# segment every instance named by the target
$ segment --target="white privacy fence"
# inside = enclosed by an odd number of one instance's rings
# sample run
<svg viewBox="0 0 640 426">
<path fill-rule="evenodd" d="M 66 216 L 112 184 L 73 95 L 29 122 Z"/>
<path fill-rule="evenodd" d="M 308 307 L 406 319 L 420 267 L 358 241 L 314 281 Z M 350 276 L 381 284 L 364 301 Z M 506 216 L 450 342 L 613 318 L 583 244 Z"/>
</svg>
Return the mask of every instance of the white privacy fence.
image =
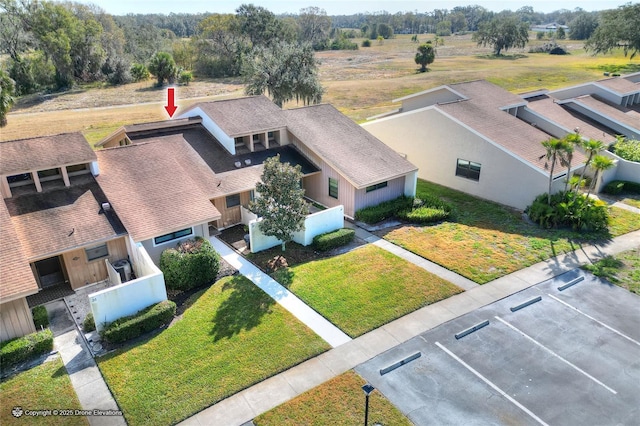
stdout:
<svg viewBox="0 0 640 426">
<path fill-rule="evenodd" d="M 120 276 L 113 266 L 107 263 L 109 278 L 114 286 L 88 295 L 97 330 L 99 333 L 108 324 L 122 317 L 134 314 L 147 306 L 167 300 L 167 294 L 163 274 L 155 265 L 142 245 L 139 243 L 130 245 L 133 249 L 130 254 L 134 270 L 138 278 L 121 284 Z"/>
<path fill-rule="evenodd" d="M 293 241 L 305 246 L 309 245 L 313 242 L 313 238 L 318 235 L 343 228 L 344 222 L 344 207 L 341 205 L 308 215 L 305 220 L 304 229 L 294 234 Z M 262 251 L 281 244 L 280 240 L 274 237 L 264 235 L 259 228 L 260 219 L 254 214 L 242 207 L 242 222 L 247 225 L 249 229 L 250 247 L 252 253 Z"/>
</svg>

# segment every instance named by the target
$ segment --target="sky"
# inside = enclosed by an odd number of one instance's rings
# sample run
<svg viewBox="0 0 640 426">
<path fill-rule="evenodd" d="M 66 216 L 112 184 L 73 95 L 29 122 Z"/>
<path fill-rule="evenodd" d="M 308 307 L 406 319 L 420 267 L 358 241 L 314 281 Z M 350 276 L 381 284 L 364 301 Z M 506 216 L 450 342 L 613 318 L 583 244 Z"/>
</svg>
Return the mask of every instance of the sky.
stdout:
<svg viewBox="0 0 640 426">
<path fill-rule="evenodd" d="M 311 6 L 315 6 L 325 10 L 328 15 L 349 15 L 359 13 L 385 11 L 392 13 L 410 11 L 426 12 L 436 9 L 452 9 L 457 6 L 479 5 L 496 12 L 507 9 L 514 11 L 524 6 L 532 6 L 536 12 L 548 13 L 556 10 L 563 9 L 573 10 L 578 7 L 588 11 L 618 8 L 629 0 L 531 0 L 527 1 L 517 0 L 442 0 L 420 1 L 399 0 L 394 1 L 362 0 L 313 0 L 305 1 L 283 0 L 247 0 L 243 1 L 231 0 L 96 0 L 74 0 L 83 3 L 92 3 L 99 6 L 111 15 L 122 15 L 130 13 L 161 13 L 165 14 L 174 13 L 235 13 L 236 8 L 242 4 L 251 4 L 264 7 L 276 14 L 290 13 L 295 14 L 299 13 L 300 9 Z"/>
</svg>

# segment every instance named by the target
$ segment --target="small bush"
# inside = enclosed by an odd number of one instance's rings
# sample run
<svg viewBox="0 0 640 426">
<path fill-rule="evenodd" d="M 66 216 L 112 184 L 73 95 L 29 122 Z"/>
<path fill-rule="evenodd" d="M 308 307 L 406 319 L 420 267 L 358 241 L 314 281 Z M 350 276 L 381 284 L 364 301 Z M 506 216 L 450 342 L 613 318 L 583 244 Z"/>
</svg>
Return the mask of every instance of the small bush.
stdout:
<svg viewBox="0 0 640 426">
<path fill-rule="evenodd" d="M 32 313 L 34 324 L 37 330 L 49 327 L 49 322 L 47 310 L 44 306 L 40 305 L 33 308 Z"/>
<path fill-rule="evenodd" d="M 616 180 L 610 182 L 604 187 L 602 191 L 608 194 L 615 195 L 620 194 L 624 192 L 627 193 L 640 194 L 640 184 L 635 182 L 623 181 Z"/>
<path fill-rule="evenodd" d="M 617 142 L 613 145 L 612 149 L 615 154 L 624 159 L 628 161 L 640 162 L 640 140 L 627 139 L 619 138 Z"/>
<path fill-rule="evenodd" d="M 193 78 L 193 74 L 191 72 L 187 71 L 181 71 L 178 77 L 178 83 L 182 84 L 187 85 L 191 82 Z"/>
<path fill-rule="evenodd" d="M 83 326 L 82 326 L 85 333 L 88 333 L 93 331 L 96 330 L 95 322 L 94 320 L 93 313 L 91 312 L 86 315 L 86 316 L 83 322 Z"/>
<path fill-rule="evenodd" d="M 361 44 L 363 48 L 364 47 L 371 47 L 371 41 L 370 39 L 367 39 L 363 40 Z"/>
<path fill-rule="evenodd" d="M 313 245 L 317 250 L 324 251 L 343 246 L 353 241 L 356 232 L 352 229 L 347 228 L 343 228 L 338 230 L 322 234 L 317 236 L 313 238 Z"/>
<path fill-rule="evenodd" d="M 547 194 L 542 194 L 535 198 L 534 202 L 524 210 L 533 221 L 537 222 L 541 227 L 548 228 L 567 226 L 579 231 L 598 231 L 607 229 L 608 225 L 608 215 L 606 203 L 570 191 L 553 194 L 549 205 Z"/>
<path fill-rule="evenodd" d="M 437 197 L 428 195 L 420 199 L 415 199 L 414 202 L 413 208 L 402 211 L 398 213 L 398 216 L 404 220 L 411 222 L 424 224 L 438 222 L 449 218 L 452 210 L 451 206 Z"/>
<path fill-rule="evenodd" d="M 201 237 L 197 237 L 193 239 L 186 240 L 178 244 L 176 248 L 166 249 L 161 255 L 159 267 L 163 272 L 167 288 L 178 290 L 188 290 L 192 288 L 199 287 L 215 281 L 219 268 L 220 260 L 218 254 L 209 242 Z"/>
<path fill-rule="evenodd" d="M 133 64 L 130 70 L 130 74 L 133 80 L 136 82 L 147 80 L 150 76 L 150 74 L 147 68 L 144 64 Z"/>
<path fill-rule="evenodd" d="M 34 358 L 45 353 L 50 352 L 53 348 L 53 335 L 50 329 L 45 330 L 3 342 L 0 345 L 0 363 L 3 369 Z"/>
<path fill-rule="evenodd" d="M 366 223 L 373 224 L 396 216 L 401 211 L 408 210 L 413 207 L 413 198 L 404 196 L 373 206 L 367 207 L 357 211 L 355 215 L 355 219 Z"/>
<path fill-rule="evenodd" d="M 108 325 L 102 332 L 102 336 L 107 342 L 114 343 L 121 343 L 156 329 L 170 322 L 175 315 L 176 311 L 176 304 L 170 300 L 166 300 L 146 308 L 133 315 L 121 318 Z"/>
</svg>

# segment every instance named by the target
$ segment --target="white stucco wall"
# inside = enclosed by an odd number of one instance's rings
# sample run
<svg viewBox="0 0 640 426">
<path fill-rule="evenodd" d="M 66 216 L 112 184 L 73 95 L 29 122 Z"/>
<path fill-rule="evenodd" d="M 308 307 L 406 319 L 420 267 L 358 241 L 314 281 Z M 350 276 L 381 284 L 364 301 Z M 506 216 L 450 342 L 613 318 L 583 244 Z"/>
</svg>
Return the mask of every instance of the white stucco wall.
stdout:
<svg viewBox="0 0 640 426">
<path fill-rule="evenodd" d="M 214 121 L 210 119 L 208 115 L 198 107 L 195 108 L 180 115 L 178 118 L 183 118 L 199 116 L 202 118 L 202 124 L 220 143 L 226 150 L 233 155 L 235 155 L 235 143 L 234 139 L 226 134 Z"/>
<path fill-rule="evenodd" d="M 520 209 L 530 205 L 535 196 L 548 191 L 548 175 L 528 163 L 522 161 L 503 149 L 489 142 L 479 135 L 434 108 L 426 108 L 362 124 L 364 128 L 396 151 L 407 156 L 407 159 L 419 168 L 418 177 L 433 182 L 477 196 Z M 476 181 L 456 176 L 457 159 L 463 159 L 481 164 L 480 180 Z M 553 192 L 563 187 L 564 181 L 560 179 L 554 183 Z"/>
<path fill-rule="evenodd" d="M 315 236 L 342 228 L 344 224 L 344 206 L 338 206 L 309 215 L 305 220 L 304 230 L 295 233 L 292 240 L 297 243 L 306 246 L 311 244 Z M 280 245 L 281 241 L 274 237 L 264 235 L 259 228 L 259 220 L 251 219 L 249 223 L 250 246 L 251 252 L 255 253 L 261 251 Z M 249 212 L 248 217 L 253 214 Z"/>
<path fill-rule="evenodd" d="M 196 236 L 200 236 L 204 238 L 208 238 L 208 224 L 202 224 L 193 226 L 193 234 L 179 239 L 169 241 L 158 245 L 154 245 L 154 238 L 142 241 L 142 244 L 152 260 L 157 265 L 159 264 L 160 258 L 163 251 L 168 248 L 173 248 L 180 242 L 190 238 L 194 238 Z"/>
</svg>

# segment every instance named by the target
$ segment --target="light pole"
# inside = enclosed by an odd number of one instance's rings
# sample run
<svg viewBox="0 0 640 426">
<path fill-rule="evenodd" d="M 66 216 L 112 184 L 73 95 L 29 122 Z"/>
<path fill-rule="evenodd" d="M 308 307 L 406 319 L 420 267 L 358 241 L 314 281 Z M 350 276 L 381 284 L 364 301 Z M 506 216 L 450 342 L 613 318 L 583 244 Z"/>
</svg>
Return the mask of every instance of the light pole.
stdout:
<svg viewBox="0 0 640 426">
<path fill-rule="evenodd" d="M 365 414 L 364 425 L 367 426 L 368 424 L 368 414 L 369 398 L 370 394 L 376 389 L 373 386 L 368 383 L 364 385 L 363 384 L 362 389 L 365 395 Z"/>
</svg>

